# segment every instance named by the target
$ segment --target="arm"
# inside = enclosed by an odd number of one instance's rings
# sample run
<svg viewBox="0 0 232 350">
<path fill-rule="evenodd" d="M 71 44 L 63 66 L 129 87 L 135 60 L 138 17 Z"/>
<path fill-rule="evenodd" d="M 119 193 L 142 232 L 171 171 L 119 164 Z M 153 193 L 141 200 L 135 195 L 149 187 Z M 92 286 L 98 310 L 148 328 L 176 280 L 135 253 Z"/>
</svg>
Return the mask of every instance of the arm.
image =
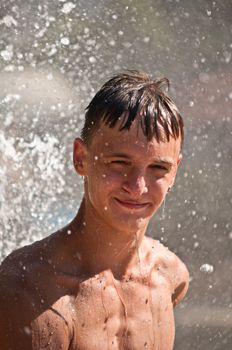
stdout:
<svg viewBox="0 0 232 350">
<path fill-rule="evenodd" d="M 0 340 L 1 348 L 5 350 L 27 350 L 31 349 L 31 343 L 30 324 L 28 324 L 27 315 L 27 311 L 22 307 L 21 300 L 23 293 L 20 297 L 20 290 L 19 286 L 15 283 L 6 283 L 2 284 L 2 279 L 0 279 Z"/>
<path fill-rule="evenodd" d="M 45 311 L 34 320 L 33 320 L 26 307 L 22 306 L 26 304 L 20 302 L 21 297 L 17 299 L 17 303 L 12 300 L 4 299 L 0 297 L 0 341 L 1 347 L 5 350 L 58 350 L 56 349 L 68 350 L 72 336 L 69 325 L 63 316 L 58 313 L 55 309 L 51 308 Z"/>
<path fill-rule="evenodd" d="M 172 300 L 174 308 L 177 304 L 179 304 L 186 294 L 189 286 L 189 273 L 184 263 L 177 257 L 175 257 L 173 264 L 173 289 Z"/>
<path fill-rule="evenodd" d="M 70 329 L 68 323 L 65 319 L 56 309 L 50 308 L 40 315 L 37 319 L 32 322 L 32 349 L 35 350 L 58 350 L 56 349 L 68 350 L 70 345 L 70 338 L 71 340 Z"/>
<path fill-rule="evenodd" d="M 31 272 L 28 268 L 22 271 L 18 266 L 21 259 L 14 260 L 10 257 L 5 260 L 0 267 L 0 348 L 6 350 L 41 350 L 46 348 L 48 350 L 58 349 L 67 350 L 69 347 L 70 334 L 72 329 L 72 322 L 67 323 L 58 312 L 52 311 L 54 309 L 49 309 L 50 303 L 48 302 L 41 303 L 41 298 L 39 298 L 41 288 L 33 283 L 34 276 L 37 276 L 37 272 L 31 266 Z M 46 277 L 42 285 L 48 284 Z M 30 265 L 25 262 L 26 266 Z"/>
</svg>

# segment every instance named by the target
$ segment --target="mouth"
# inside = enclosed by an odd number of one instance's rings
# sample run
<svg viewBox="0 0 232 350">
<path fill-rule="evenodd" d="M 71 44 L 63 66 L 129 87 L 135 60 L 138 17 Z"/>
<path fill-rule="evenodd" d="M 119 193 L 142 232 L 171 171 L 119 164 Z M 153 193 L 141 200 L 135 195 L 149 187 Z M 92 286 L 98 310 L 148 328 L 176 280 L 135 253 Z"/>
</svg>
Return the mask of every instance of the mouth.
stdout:
<svg viewBox="0 0 232 350">
<path fill-rule="evenodd" d="M 116 202 L 118 203 L 125 208 L 133 210 L 140 210 L 145 208 L 149 206 L 149 203 L 147 202 L 142 203 L 134 201 L 126 200 L 120 200 L 117 198 L 115 198 Z"/>
</svg>

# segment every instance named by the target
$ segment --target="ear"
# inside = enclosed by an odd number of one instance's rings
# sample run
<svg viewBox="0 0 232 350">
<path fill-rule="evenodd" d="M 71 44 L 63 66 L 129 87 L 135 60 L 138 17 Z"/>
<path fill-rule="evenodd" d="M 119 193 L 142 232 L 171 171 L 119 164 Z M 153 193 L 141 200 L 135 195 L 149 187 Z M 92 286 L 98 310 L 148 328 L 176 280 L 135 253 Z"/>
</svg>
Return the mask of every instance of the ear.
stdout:
<svg viewBox="0 0 232 350">
<path fill-rule="evenodd" d="M 76 171 L 79 175 L 84 176 L 86 173 L 86 163 L 87 151 L 86 146 L 83 141 L 79 138 L 77 138 L 74 140 L 73 149 L 73 163 Z"/>
<path fill-rule="evenodd" d="M 177 164 L 177 169 L 183 157 L 181 152 L 178 157 Z"/>
<path fill-rule="evenodd" d="M 172 180 L 169 186 L 169 190 L 171 189 L 174 184 L 176 176 L 177 171 L 180 163 L 182 159 L 182 154 L 180 153 L 178 157 L 175 170 L 174 174 L 172 178 Z"/>
</svg>

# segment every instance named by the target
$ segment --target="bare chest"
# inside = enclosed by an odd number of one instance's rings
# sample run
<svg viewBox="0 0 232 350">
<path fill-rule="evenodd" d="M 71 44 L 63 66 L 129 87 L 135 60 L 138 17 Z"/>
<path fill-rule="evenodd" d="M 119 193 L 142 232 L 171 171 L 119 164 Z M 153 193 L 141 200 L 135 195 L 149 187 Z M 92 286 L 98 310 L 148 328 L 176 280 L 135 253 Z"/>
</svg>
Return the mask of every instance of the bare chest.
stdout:
<svg viewBox="0 0 232 350">
<path fill-rule="evenodd" d="M 162 276 L 154 273 L 151 278 L 142 280 L 124 280 L 119 282 L 108 276 L 98 276 L 81 283 L 79 291 L 72 303 L 74 328 L 74 349 L 97 350 L 113 349 L 130 350 L 152 349 L 153 350 L 171 350 L 173 346 L 174 330 L 173 310 L 170 287 L 167 280 Z"/>
</svg>

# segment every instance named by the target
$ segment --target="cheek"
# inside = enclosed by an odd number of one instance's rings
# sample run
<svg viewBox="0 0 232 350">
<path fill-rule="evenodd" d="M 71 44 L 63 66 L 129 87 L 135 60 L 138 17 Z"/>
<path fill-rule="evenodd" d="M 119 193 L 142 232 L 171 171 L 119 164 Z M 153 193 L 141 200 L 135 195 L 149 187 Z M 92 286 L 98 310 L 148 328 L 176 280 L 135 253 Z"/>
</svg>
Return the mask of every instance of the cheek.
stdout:
<svg viewBox="0 0 232 350">
<path fill-rule="evenodd" d="M 119 188 L 120 188 L 121 185 L 123 181 L 123 176 L 120 174 L 115 172 L 109 171 L 110 170 L 104 168 L 92 167 L 89 171 L 89 175 L 87 179 L 86 178 L 87 183 L 87 187 L 86 188 L 89 194 L 91 201 L 104 201 L 104 197 L 105 198 L 113 191 Z"/>
<path fill-rule="evenodd" d="M 152 195 L 157 199 L 155 200 L 162 203 L 166 195 L 168 188 L 169 183 L 168 182 L 166 179 L 162 178 L 161 178 L 157 180 L 152 182 L 150 188 Z"/>
</svg>

